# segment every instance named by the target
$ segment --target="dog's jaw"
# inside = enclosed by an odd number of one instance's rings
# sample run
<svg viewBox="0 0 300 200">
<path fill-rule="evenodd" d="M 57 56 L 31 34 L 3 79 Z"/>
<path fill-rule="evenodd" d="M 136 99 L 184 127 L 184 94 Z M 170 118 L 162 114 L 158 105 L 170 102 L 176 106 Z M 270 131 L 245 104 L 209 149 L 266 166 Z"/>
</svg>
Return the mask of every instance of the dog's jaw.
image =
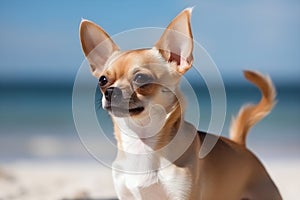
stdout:
<svg viewBox="0 0 300 200">
<path fill-rule="evenodd" d="M 144 111 L 144 107 L 143 106 L 133 107 L 126 109 L 125 109 L 121 107 L 116 107 L 109 106 L 105 107 L 105 111 L 106 110 L 110 112 L 115 116 L 119 117 L 126 116 L 134 116 L 139 114 Z"/>
<path fill-rule="evenodd" d="M 145 110 L 144 106 L 140 105 L 136 105 L 132 106 L 129 105 L 128 107 L 118 106 L 113 106 L 109 104 L 108 105 L 104 99 L 103 102 L 103 109 L 104 109 L 109 112 L 112 116 L 117 117 L 132 117 L 136 116 L 140 114 Z"/>
</svg>

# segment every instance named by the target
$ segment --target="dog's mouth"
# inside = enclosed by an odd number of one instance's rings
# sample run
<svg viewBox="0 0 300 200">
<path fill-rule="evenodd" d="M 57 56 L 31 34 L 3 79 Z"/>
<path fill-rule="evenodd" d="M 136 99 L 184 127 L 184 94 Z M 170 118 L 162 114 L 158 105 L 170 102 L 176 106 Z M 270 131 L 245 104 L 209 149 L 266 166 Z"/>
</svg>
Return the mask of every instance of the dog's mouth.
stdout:
<svg viewBox="0 0 300 200">
<path fill-rule="evenodd" d="M 105 109 L 110 112 L 114 115 L 116 116 L 135 115 L 139 114 L 144 111 L 144 107 L 140 106 L 126 109 L 127 108 L 122 107 L 112 106 L 105 106 Z"/>
</svg>

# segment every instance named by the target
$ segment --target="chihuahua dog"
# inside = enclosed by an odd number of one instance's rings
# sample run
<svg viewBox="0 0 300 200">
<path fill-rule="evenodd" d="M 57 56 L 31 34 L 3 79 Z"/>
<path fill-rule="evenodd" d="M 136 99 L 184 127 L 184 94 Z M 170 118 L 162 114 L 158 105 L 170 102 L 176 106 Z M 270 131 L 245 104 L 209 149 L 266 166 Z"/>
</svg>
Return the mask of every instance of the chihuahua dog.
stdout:
<svg viewBox="0 0 300 200">
<path fill-rule="evenodd" d="M 216 200 L 222 199 L 227 200 L 277 200 L 281 199 L 280 193 L 260 161 L 246 147 L 246 135 L 250 128 L 268 114 L 272 109 L 275 103 L 275 90 L 269 77 L 253 71 L 244 71 L 245 78 L 261 89 L 262 97 L 258 104 L 243 106 L 233 121 L 230 130 L 230 139 L 219 137 L 214 147 L 203 159 L 198 156 L 205 137 L 218 137 L 198 130 L 192 125 L 184 120 L 184 98 L 179 88 L 179 82 L 184 73 L 191 68 L 193 61 L 193 40 L 190 23 L 191 9 L 185 9 L 175 17 L 165 30 L 158 42 L 152 48 L 122 51 L 118 47 L 102 28 L 88 20 L 82 20 L 80 27 L 80 38 L 83 51 L 89 63 L 92 73 L 99 81 L 99 86 L 103 95 L 102 102 L 103 108 L 108 111 L 111 116 L 114 126 L 115 137 L 117 141 L 118 151 L 117 157 L 113 165 L 113 177 L 116 191 L 119 198 L 124 200 L 133 199 Z"/>
</svg>

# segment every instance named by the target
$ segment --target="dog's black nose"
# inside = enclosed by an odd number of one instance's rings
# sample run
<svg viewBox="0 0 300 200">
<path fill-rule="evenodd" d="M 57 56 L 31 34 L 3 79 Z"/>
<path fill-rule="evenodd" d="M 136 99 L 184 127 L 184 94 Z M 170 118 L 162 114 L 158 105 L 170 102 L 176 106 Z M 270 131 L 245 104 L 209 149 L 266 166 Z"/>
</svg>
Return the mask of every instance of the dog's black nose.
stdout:
<svg viewBox="0 0 300 200">
<path fill-rule="evenodd" d="M 109 87 L 105 92 L 105 99 L 112 104 L 117 105 L 120 103 L 123 97 L 122 98 L 122 93 L 121 89 L 120 89 L 117 87 Z"/>
</svg>

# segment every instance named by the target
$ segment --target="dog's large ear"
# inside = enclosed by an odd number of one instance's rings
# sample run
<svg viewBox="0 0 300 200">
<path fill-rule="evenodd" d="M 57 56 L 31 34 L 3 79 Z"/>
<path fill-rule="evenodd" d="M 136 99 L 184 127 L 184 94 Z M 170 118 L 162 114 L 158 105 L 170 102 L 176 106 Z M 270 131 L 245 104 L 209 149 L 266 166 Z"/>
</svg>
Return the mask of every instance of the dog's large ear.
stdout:
<svg viewBox="0 0 300 200">
<path fill-rule="evenodd" d="M 177 62 L 177 71 L 181 74 L 185 73 L 192 65 L 193 59 L 192 50 L 193 52 L 193 38 L 191 30 L 190 21 L 191 16 L 192 8 L 187 8 L 174 18 L 172 22 L 170 23 L 157 43 L 155 44 L 155 48 L 157 48 L 165 59 L 170 62 Z"/>
<path fill-rule="evenodd" d="M 115 51 L 119 50 L 118 46 L 114 43 L 107 33 L 100 27 L 94 23 L 90 21 L 86 20 L 82 20 L 81 24 L 80 25 L 80 39 L 82 48 L 85 55 L 91 67 L 92 73 L 95 77 L 99 78 L 99 77 L 103 70 L 103 68 L 107 60 Z"/>
</svg>

